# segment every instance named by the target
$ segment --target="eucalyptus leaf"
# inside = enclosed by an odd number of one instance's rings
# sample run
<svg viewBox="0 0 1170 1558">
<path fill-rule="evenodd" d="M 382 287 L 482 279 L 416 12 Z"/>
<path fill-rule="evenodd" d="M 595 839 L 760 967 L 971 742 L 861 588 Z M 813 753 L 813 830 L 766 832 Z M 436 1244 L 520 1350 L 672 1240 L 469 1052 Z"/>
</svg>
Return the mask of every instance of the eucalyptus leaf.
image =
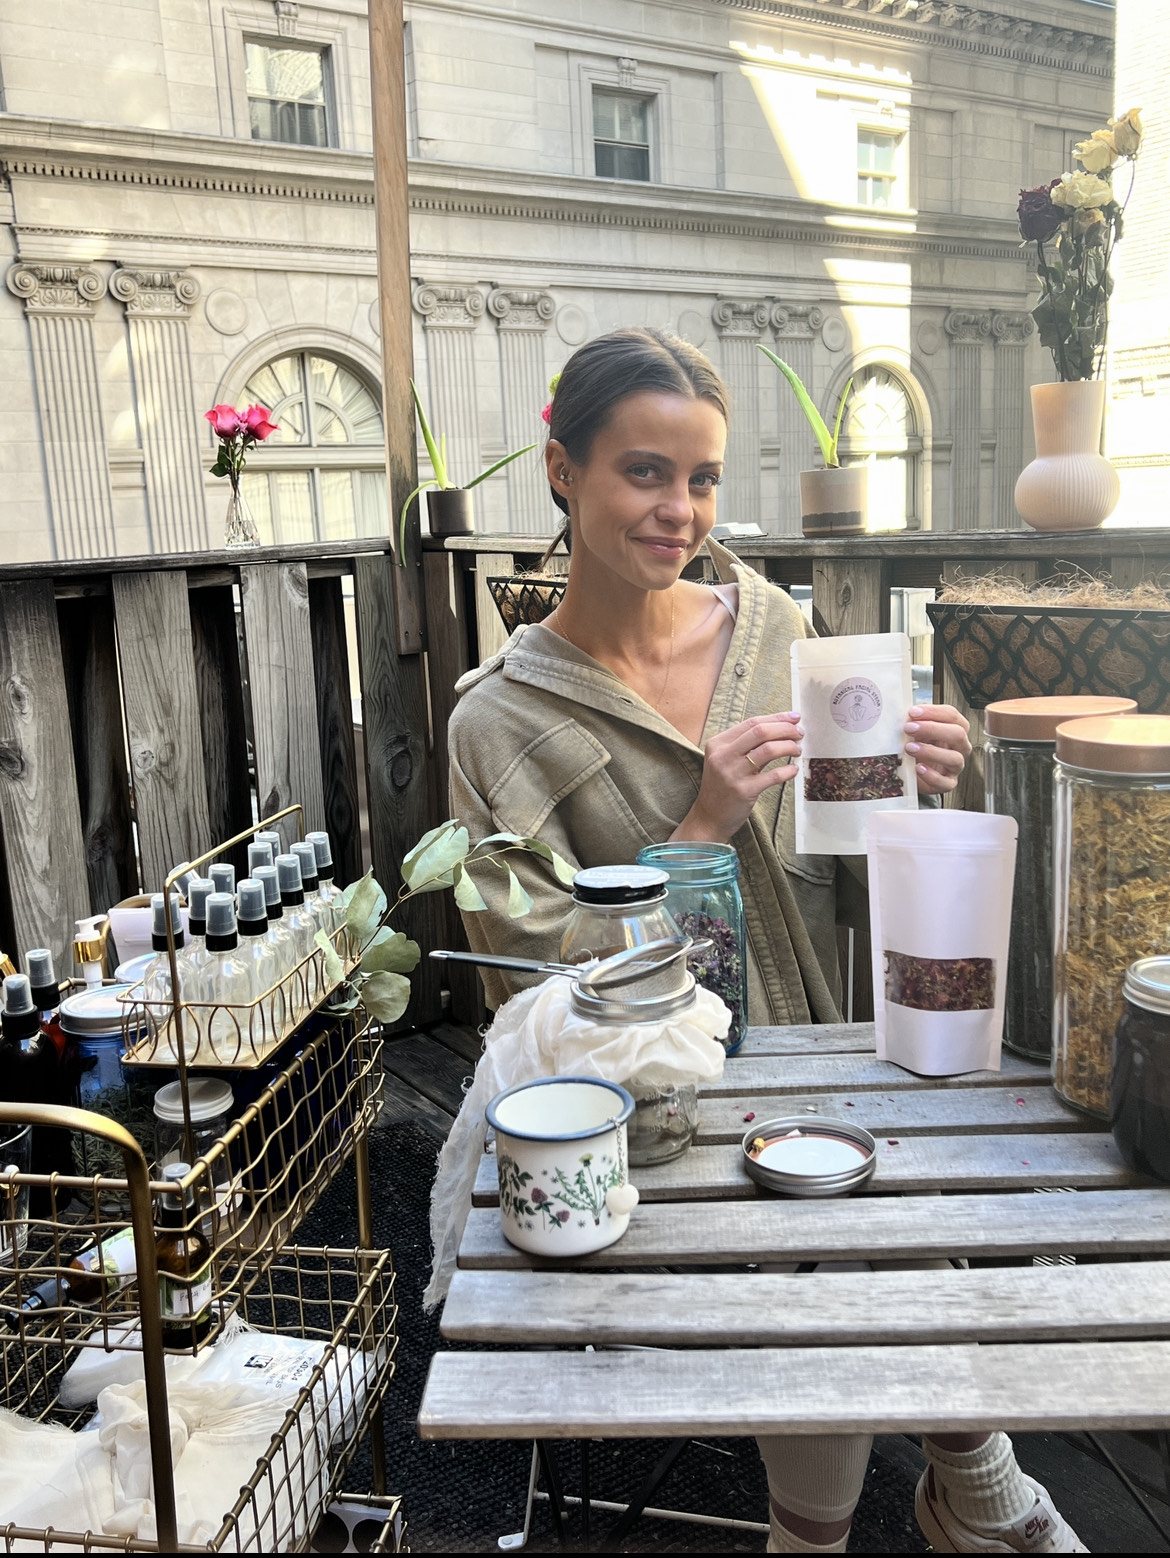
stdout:
<svg viewBox="0 0 1170 1558">
<path fill-rule="evenodd" d="M 329 988 L 334 988 L 344 978 L 344 966 L 332 942 L 325 931 L 319 929 L 314 935 L 314 942 L 324 952 L 324 969 Z"/>
<path fill-rule="evenodd" d="M 523 848 L 537 855 L 550 863 L 558 880 L 567 885 L 572 885 L 577 869 L 540 839 L 529 837 L 522 840 Z"/>
<path fill-rule="evenodd" d="M 517 919 L 523 917 L 529 913 L 533 905 L 533 901 L 514 872 L 509 866 L 508 871 L 509 883 L 508 916 L 512 919 Z"/>
<path fill-rule="evenodd" d="M 327 1003 L 325 1009 L 332 1013 L 341 1014 L 353 1011 L 359 1004 L 359 998 L 356 994 L 346 999 L 339 1001 L 335 1000 Z"/>
<path fill-rule="evenodd" d="M 398 1020 L 406 1010 L 410 998 L 411 988 L 410 981 L 400 974 L 392 972 L 380 972 L 372 975 L 365 983 L 361 992 L 361 1002 L 372 1017 L 383 1023 L 392 1023 Z"/>
<path fill-rule="evenodd" d="M 469 837 L 467 829 L 459 825 L 455 819 L 451 819 L 424 835 L 403 860 L 402 876 L 412 893 L 436 891 L 453 885 L 453 867 L 467 856 L 469 848 Z"/>
<path fill-rule="evenodd" d="M 347 905 L 346 926 L 360 941 L 364 941 L 374 930 L 387 906 L 386 895 L 370 871 L 356 883 L 344 890 L 343 898 Z"/>
<path fill-rule="evenodd" d="M 360 965 L 363 973 L 373 975 L 380 972 L 409 973 L 418 965 L 421 955 L 419 945 L 400 932 L 392 932 L 386 937 L 381 933 L 365 951 Z"/>
<path fill-rule="evenodd" d="M 464 863 L 458 863 L 454 870 L 454 895 L 457 906 L 464 912 L 481 912 L 486 910 L 487 905 Z"/>
</svg>

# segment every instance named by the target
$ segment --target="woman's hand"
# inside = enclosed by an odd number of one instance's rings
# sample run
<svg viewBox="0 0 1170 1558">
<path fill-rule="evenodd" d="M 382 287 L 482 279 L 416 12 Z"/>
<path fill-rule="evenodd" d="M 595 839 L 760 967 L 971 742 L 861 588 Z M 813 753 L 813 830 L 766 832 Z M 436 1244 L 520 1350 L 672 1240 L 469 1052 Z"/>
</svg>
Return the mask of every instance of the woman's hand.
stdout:
<svg viewBox="0 0 1170 1558">
<path fill-rule="evenodd" d="M 969 722 L 954 706 L 916 706 L 909 711 L 909 722 L 903 727 L 909 738 L 906 749 L 914 758 L 918 780 L 918 792 L 924 795 L 940 795 L 953 791 L 972 749 L 968 736 Z"/>
<path fill-rule="evenodd" d="M 773 786 L 792 780 L 798 771 L 792 760 L 800 756 L 802 732 L 797 714 L 791 711 L 780 714 L 754 717 L 712 738 L 705 747 L 703 776 L 698 797 L 683 821 L 670 840 L 727 843 L 746 821 L 760 795 Z"/>
</svg>

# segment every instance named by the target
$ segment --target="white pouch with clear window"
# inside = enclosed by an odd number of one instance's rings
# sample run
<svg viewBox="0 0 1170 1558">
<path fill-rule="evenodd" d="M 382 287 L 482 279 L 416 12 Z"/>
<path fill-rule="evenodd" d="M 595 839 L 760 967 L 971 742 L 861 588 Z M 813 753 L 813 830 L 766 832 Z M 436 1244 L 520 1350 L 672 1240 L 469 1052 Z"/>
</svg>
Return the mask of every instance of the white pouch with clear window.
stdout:
<svg viewBox="0 0 1170 1558">
<path fill-rule="evenodd" d="M 877 1055 L 921 1075 L 951 1075 L 1000 1067 L 1007 962 L 1018 828 L 1014 818 L 956 810 L 877 815 L 869 819 L 867 841 Z"/>
<path fill-rule="evenodd" d="M 913 757 L 907 753 L 904 728 L 913 699 L 910 640 L 905 635 L 892 633 L 795 640 L 791 646 L 792 686 L 805 735 L 796 780 L 796 850 L 802 854 L 863 854 L 867 821 L 874 813 L 917 809 L 916 773 Z"/>
</svg>

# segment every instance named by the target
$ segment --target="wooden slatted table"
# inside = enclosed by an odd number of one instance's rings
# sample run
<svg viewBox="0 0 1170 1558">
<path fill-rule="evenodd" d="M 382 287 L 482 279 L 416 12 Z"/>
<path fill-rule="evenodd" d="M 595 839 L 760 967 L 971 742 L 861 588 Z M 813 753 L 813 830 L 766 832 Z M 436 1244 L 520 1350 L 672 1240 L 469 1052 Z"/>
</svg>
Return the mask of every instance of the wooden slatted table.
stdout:
<svg viewBox="0 0 1170 1558">
<path fill-rule="evenodd" d="M 1005 1055 L 1003 1071 L 942 1079 L 919 1078 L 874 1058 L 872 1025 L 753 1030 L 717 1085 L 703 1095 L 697 1144 L 676 1163 L 634 1172 L 642 1200 L 621 1243 L 595 1255 L 558 1263 L 537 1261 L 505 1242 L 500 1229 L 494 1157 L 484 1157 L 442 1324 L 444 1337 L 494 1349 L 442 1352 L 434 1358 L 418 1421 L 423 1438 L 667 1437 L 860 1431 L 1142 1429 L 1170 1427 L 1170 1190 L 1127 1171 L 1107 1131 L 1059 1102 L 1044 1070 Z M 779 1114 L 831 1115 L 863 1125 L 879 1139 L 878 1167 L 864 1194 L 830 1201 L 797 1201 L 761 1192 L 742 1170 L 738 1145 L 752 1112 L 761 1121 Z M 1012 1264 L 927 1270 L 819 1271 L 810 1277 L 769 1270 L 784 1263 L 933 1260 L 989 1256 Z M 1082 1264 L 1033 1265 L 1036 1255 L 1074 1255 Z M 686 1349 L 676 1361 L 644 1349 Z"/>
</svg>

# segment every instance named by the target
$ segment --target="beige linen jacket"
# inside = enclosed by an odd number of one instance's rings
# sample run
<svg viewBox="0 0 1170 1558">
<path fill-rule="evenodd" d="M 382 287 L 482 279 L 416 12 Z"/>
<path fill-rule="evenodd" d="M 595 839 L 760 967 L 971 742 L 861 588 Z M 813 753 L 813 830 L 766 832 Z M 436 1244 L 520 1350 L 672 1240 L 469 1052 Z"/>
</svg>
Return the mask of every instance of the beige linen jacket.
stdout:
<svg viewBox="0 0 1170 1558">
<path fill-rule="evenodd" d="M 452 814 L 468 827 L 472 842 L 499 830 L 540 838 L 578 868 L 633 862 L 641 846 L 666 841 L 691 807 L 699 791 L 704 754 L 609 670 L 547 628 L 519 627 L 502 651 L 458 682 L 460 698 L 449 725 Z M 837 859 L 796 854 L 792 787 L 785 785 L 768 789 L 732 841 L 739 854 L 748 943 L 748 1021 L 756 1025 L 838 1020 L 840 981 L 836 942 Z M 711 703 L 702 741 L 752 716 L 791 709 L 790 644 L 812 631 L 790 597 L 713 541 L 706 544 L 720 578 L 739 585 L 739 611 L 730 646 Z M 509 856 L 534 904 L 530 914 L 516 921 L 506 918 L 507 878 L 502 871 L 483 867 L 475 874 L 489 911 L 463 915 L 474 950 L 530 958 L 555 959 L 572 905 L 570 897 L 535 856 Z M 495 1008 L 530 979 L 484 969 L 488 1004 Z"/>
</svg>

